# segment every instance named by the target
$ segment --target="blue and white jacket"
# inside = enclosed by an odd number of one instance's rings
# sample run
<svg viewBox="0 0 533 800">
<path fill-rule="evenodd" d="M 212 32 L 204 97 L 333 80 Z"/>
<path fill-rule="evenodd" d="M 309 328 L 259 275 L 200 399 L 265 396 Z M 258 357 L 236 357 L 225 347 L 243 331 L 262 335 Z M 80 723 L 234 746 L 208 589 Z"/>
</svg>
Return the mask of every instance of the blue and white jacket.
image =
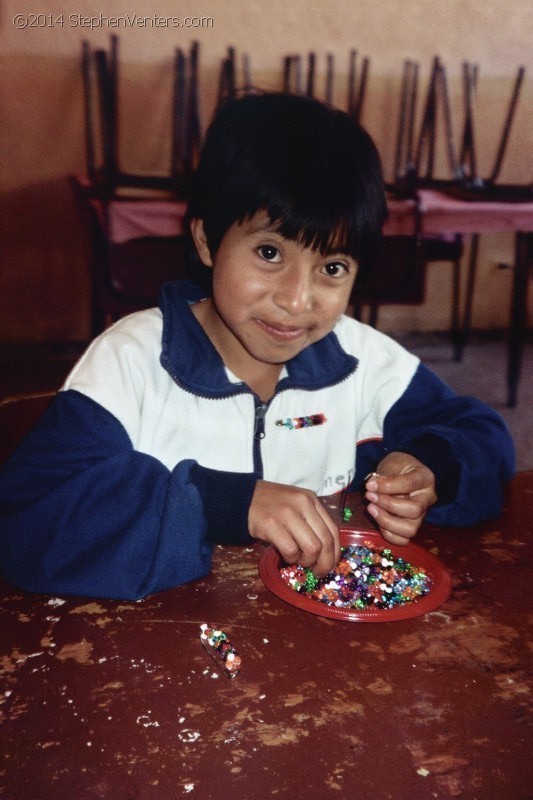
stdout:
<svg viewBox="0 0 533 800">
<path fill-rule="evenodd" d="M 426 518 L 436 524 L 469 525 L 499 513 L 502 483 L 513 472 L 513 446 L 501 417 L 477 400 L 457 396 L 413 356 L 388 337 L 348 317 L 342 317 L 331 334 L 299 354 L 283 370 L 274 396 L 266 405 L 227 368 L 189 308 L 189 302 L 198 298 L 187 284 L 170 283 L 163 288 L 160 307 L 136 313 L 116 323 L 91 344 L 40 421 L 0 473 L 0 565 L 4 576 L 29 591 L 134 599 L 202 577 L 209 572 L 214 543 L 248 543 L 247 514 L 258 478 L 308 488 L 320 495 L 330 495 L 347 486 L 361 488 L 364 475 L 373 470 L 386 452 L 400 450 L 412 453 L 430 467 L 436 476 L 439 501 Z"/>
</svg>

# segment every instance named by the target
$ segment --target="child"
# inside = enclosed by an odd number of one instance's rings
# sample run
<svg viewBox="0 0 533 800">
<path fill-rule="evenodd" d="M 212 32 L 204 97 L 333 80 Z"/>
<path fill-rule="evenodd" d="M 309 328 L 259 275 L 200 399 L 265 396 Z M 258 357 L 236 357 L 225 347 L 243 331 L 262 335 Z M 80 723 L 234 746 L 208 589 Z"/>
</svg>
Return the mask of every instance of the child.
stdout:
<svg viewBox="0 0 533 800">
<path fill-rule="evenodd" d="M 330 570 L 339 558 L 339 532 L 319 498 L 349 487 L 363 488 L 366 473 L 380 473 L 366 483 L 368 510 L 389 542 L 404 544 L 415 535 L 424 517 L 437 524 L 470 525 L 499 512 L 502 482 L 513 474 L 513 446 L 502 421 L 492 410 L 473 399 L 459 397 L 392 339 L 344 315 L 354 284 L 364 279 L 387 211 L 378 153 L 368 135 L 347 115 L 303 97 L 273 94 L 244 97 L 223 106 L 208 131 L 189 206 L 190 228 L 201 261 L 212 273 L 212 292 L 208 297 L 191 284 L 165 284 L 158 308 L 136 313 L 118 322 L 91 344 L 49 409 L 6 466 L 0 478 L 2 571 L 10 581 L 27 590 L 132 599 L 200 578 L 209 572 L 214 543 L 245 544 L 257 539 L 274 544 L 288 562 L 311 567 L 318 576 Z"/>
</svg>

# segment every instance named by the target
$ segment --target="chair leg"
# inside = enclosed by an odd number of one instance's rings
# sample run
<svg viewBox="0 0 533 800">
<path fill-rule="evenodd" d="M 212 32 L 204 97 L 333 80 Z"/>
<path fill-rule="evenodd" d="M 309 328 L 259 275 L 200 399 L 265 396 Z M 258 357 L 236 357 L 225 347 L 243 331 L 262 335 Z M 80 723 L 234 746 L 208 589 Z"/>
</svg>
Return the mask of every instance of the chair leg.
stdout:
<svg viewBox="0 0 533 800">
<path fill-rule="evenodd" d="M 462 329 L 458 331 L 458 335 L 454 352 L 454 361 L 461 361 L 464 348 L 468 342 L 470 333 L 473 301 L 477 266 L 477 261 L 479 242 L 479 234 L 472 234 L 467 281 L 464 312 L 463 316 Z"/>
<path fill-rule="evenodd" d="M 524 346 L 526 338 L 529 270 L 533 261 L 533 233 L 517 233 L 515 237 L 515 262 L 511 306 L 511 314 L 508 351 L 507 388 L 508 390 L 507 407 L 512 408 L 516 407 L 518 388 L 521 372 Z"/>
<path fill-rule="evenodd" d="M 373 303 L 369 303 L 369 316 L 367 324 L 377 329 L 379 308 L 379 304 Z M 354 301 L 352 305 L 352 311 L 354 319 L 362 322 L 363 310 L 363 306 L 364 304 L 358 301 Z"/>
<path fill-rule="evenodd" d="M 452 284 L 452 300 L 451 323 L 451 334 L 453 349 L 453 361 L 460 362 L 462 358 L 462 337 L 460 325 L 460 260 L 456 259 L 453 263 Z"/>
<path fill-rule="evenodd" d="M 372 328 L 377 328 L 379 308 L 378 304 L 374 303 L 370 305 L 369 324 Z"/>
</svg>

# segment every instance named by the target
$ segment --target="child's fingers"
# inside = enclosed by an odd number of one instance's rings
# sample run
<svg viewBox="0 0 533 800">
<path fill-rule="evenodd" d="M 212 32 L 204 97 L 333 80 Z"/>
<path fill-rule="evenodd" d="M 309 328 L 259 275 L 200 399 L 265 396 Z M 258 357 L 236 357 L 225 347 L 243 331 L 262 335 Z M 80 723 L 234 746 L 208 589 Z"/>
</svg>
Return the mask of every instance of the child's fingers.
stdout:
<svg viewBox="0 0 533 800">
<path fill-rule="evenodd" d="M 298 541 L 290 531 L 282 527 L 277 530 L 270 532 L 268 539 L 265 536 L 264 541 L 270 541 L 276 548 L 284 560 L 288 564 L 302 564 L 302 560 L 305 558 L 304 553 L 301 548 Z"/>
<path fill-rule="evenodd" d="M 312 569 L 315 574 L 321 575 L 331 570 L 340 558 L 339 532 L 323 505 L 311 491 L 258 480 L 249 514 L 249 531 L 252 536 L 275 545 L 287 563 L 299 563 Z"/>
<path fill-rule="evenodd" d="M 366 492 L 365 496 L 369 503 L 390 514 L 412 520 L 416 520 L 424 513 L 427 508 L 427 501 L 420 495 L 415 497 L 377 494 L 372 492 Z"/>
<path fill-rule="evenodd" d="M 296 515 L 289 528 L 289 532 L 301 552 L 299 563 L 303 566 L 310 568 L 316 576 L 320 576 L 330 571 L 340 559 L 340 543 L 338 530 L 321 504 L 317 503 L 315 507 L 307 512 L 305 520 Z"/>
<path fill-rule="evenodd" d="M 415 533 L 408 537 L 400 536 L 400 535 L 387 530 L 381 530 L 382 535 L 386 540 L 392 544 L 402 546 L 409 544 Z"/>
<path fill-rule="evenodd" d="M 370 503 L 394 515 L 414 520 L 423 516 L 436 500 L 433 473 L 423 465 L 409 465 L 406 471 L 394 476 L 380 475 L 373 473 L 367 482 L 365 495 Z"/>
<path fill-rule="evenodd" d="M 368 505 L 368 511 L 378 524 L 383 535 L 391 542 L 401 544 L 405 544 L 416 535 L 422 521 L 423 517 L 418 517 L 411 519 L 392 514 L 373 504 Z"/>
<path fill-rule="evenodd" d="M 297 562 L 303 566 L 312 570 L 315 575 L 320 576 L 325 574 L 333 568 L 335 563 L 334 553 L 334 549 L 328 546 L 320 539 L 313 534 L 304 541 L 298 541 L 301 555 Z M 290 532 L 298 537 L 300 532 L 295 533 Z"/>
<path fill-rule="evenodd" d="M 436 501 L 435 484 L 434 475 L 426 466 L 410 455 L 400 452 L 391 452 L 378 465 L 379 472 L 367 476 L 365 496 L 369 502 L 367 510 L 376 521 L 384 537 L 393 544 L 405 545 L 415 536 L 422 523 L 427 511 Z"/>
<path fill-rule="evenodd" d="M 321 502 L 317 501 L 316 510 L 326 526 L 329 536 L 327 536 L 328 544 L 328 550 L 329 548 L 329 543 L 332 542 L 333 552 L 333 567 L 339 562 L 341 554 L 340 535 L 338 526 L 333 521 L 325 508 Z M 327 570 L 328 572 L 331 567 Z"/>
<path fill-rule="evenodd" d="M 366 484 L 366 489 L 374 493 L 379 492 L 380 495 L 390 495 L 407 496 L 418 491 L 426 489 L 428 484 L 428 477 L 422 470 L 414 469 L 412 471 L 402 474 L 393 476 L 379 475 L 373 472 L 373 477 Z"/>
<path fill-rule="evenodd" d="M 329 531 L 317 530 L 308 525 L 304 520 L 300 520 L 288 529 L 281 527 L 269 537 L 287 563 L 292 564 L 296 563 L 311 569 L 315 575 L 320 576 L 332 570 L 340 558 L 337 554 L 335 542 Z"/>
</svg>

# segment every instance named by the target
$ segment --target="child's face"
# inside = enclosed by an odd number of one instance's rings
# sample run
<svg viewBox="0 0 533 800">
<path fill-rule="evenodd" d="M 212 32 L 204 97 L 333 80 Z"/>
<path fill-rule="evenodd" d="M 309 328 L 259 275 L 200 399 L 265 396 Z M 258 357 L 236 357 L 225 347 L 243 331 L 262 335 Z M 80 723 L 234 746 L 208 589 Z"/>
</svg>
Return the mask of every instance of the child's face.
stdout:
<svg viewBox="0 0 533 800">
<path fill-rule="evenodd" d="M 285 238 L 271 225 L 266 212 L 260 212 L 250 220 L 232 226 L 224 237 L 216 254 L 212 259 L 206 244 L 201 221 L 193 221 L 193 232 L 200 256 L 206 265 L 214 267 L 211 323 L 208 332 L 224 358 L 231 354 L 234 360 L 240 354 L 263 364 L 284 364 L 305 348 L 328 334 L 346 309 L 357 270 L 357 263 L 351 256 L 341 253 L 323 256 L 318 252 Z"/>
</svg>

